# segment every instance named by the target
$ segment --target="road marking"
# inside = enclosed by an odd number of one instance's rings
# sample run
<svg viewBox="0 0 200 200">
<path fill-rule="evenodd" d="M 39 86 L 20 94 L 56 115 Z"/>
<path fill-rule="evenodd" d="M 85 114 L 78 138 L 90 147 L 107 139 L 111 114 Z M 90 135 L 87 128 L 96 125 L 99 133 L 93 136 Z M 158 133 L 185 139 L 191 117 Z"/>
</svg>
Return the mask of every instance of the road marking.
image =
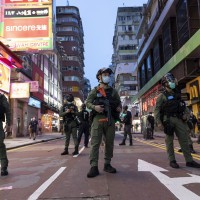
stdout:
<svg viewBox="0 0 200 200">
<path fill-rule="evenodd" d="M 200 200 L 200 196 L 197 195 L 188 189 L 184 187 L 185 184 L 196 183 L 200 183 L 200 176 L 191 174 L 187 174 L 191 176 L 189 177 L 185 177 L 171 178 L 160 172 L 164 172 L 169 171 L 165 169 L 147 162 L 139 159 L 138 162 L 138 171 L 148 171 L 152 173 L 158 180 L 170 190 L 170 192 L 174 194 L 178 199 L 182 200 L 186 200 L 190 199 L 195 200 Z"/>
<path fill-rule="evenodd" d="M 9 187 L 2 187 L 1 186 L 0 191 L 3 190 L 9 190 L 14 188 L 11 186 L 7 186 Z"/>
<path fill-rule="evenodd" d="M 156 144 L 152 142 L 145 141 L 138 138 L 134 138 L 134 140 L 139 142 L 153 146 L 159 148 L 163 150 L 166 150 L 165 144 Z M 200 160 L 200 155 L 196 154 L 192 154 L 192 157 L 196 159 L 196 160 Z M 179 150 L 175 148 L 174 151 L 176 154 L 183 155 L 183 153 L 177 151 Z"/>
<path fill-rule="evenodd" d="M 59 175 L 66 169 L 66 167 L 62 167 L 53 175 L 45 182 L 27 199 L 30 200 L 37 200 L 40 195 L 46 190 Z"/>
</svg>

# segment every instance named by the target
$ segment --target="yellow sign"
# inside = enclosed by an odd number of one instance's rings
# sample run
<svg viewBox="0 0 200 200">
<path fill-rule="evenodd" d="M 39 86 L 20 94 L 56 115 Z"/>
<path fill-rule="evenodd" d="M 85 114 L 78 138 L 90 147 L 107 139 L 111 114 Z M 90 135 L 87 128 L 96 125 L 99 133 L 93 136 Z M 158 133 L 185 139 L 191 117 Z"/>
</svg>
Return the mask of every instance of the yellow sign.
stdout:
<svg viewBox="0 0 200 200">
<path fill-rule="evenodd" d="M 187 91 L 190 95 L 190 100 L 198 100 L 200 95 L 199 96 L 200 92 L 200 87 L 199 85 L 200 81 L 200 77 L 196 77 L 198 78 L 194 79 L 186 84 L 186 89 Z"/>
<path fill-rule="evenodd" d="M 2 63 L 0 61 L 0 90 L 2 90 L 8 93 L 9 93 L 10 89 L 10 68 Z"/>
<path fill-rule="evenodd" d="M 10 98 L 29 98 L 30 96 L 30 88 L 29 90 L 30 86 L 29 83 L 12 83 L 11 85 L 11 89 Z"/>
</svg>

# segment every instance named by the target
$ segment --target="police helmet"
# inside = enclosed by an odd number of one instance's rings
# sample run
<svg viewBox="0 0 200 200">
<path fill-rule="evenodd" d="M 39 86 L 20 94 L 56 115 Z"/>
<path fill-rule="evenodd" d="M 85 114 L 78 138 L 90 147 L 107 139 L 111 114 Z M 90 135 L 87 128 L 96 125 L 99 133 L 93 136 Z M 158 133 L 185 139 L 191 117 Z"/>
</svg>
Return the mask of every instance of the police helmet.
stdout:
<svg viewBox="0 0 200 200">
<path fill-rule="evenodd" d="M 98 71 L 96 75 L 97 80 L 99 80 L 99 75 L 101 75 L 103 73 L 109 73 L 110 75 L 114 72 L 109 68 L 102 68 L 99 70 Z"/>
<path fill-rule="evenodd" d="M 176 82 L 176 80 L 173 74 L 171 73 L 167 73 L 166 76 L 165 74 L 161 80 L 161 83 L 164 87 L 165 85 L 165 83 L 174 82 Z"/>
<path fill-rule="evenodd" d="M 74 98 L 72 94 L 68 94 L 63 98 L 68 102 L 73 102 L 74 100 Z"/>
</svg>

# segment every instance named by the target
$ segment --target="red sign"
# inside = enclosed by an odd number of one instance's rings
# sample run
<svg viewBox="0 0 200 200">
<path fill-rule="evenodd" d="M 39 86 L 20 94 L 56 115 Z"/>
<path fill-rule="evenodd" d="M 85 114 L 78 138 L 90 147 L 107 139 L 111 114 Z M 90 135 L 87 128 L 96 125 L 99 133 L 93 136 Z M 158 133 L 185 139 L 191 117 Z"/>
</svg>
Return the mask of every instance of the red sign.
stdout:
<svg viewBox="0 0 200 200">
<path fill-rule="evenodd" d="M 43 18 L 29 19 L 30 18 L 22 19 L 4 19 L 4 37 L 7 38 L 25 38 L 44 37 L 48 37 L 49 35 L 49 18 L 45 17 L 47 18 Z"/>
<path fill-rule="evenodd" d="M 5 3 L 13 3 L 11 4 L 15 3 L 16 4 L 21 3 L 19 4 L 24 3 L 50 3 L 53 1 L 51 0 L 5 0 Z"/>
</svg>

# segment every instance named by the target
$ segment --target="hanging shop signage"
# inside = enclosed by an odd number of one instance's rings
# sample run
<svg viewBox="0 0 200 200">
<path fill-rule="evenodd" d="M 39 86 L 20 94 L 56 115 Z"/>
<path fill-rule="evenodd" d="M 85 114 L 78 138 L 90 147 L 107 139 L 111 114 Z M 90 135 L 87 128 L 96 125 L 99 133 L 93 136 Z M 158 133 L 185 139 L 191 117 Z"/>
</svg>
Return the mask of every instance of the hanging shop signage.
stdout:
<svg viewBox="0 0 200 200">
<path fill-rule="evenodd" d="M 10 98 L 29 98 L 30 94 L 30 90 L 29 87 L 30 89 L 29 83 L 11 83 L 11 87 Z"/>
<path fill-rule="evenodd" d="M 41 102 L 31 97 L 29 99 L 28 105 L 38 108 L 41 108 Z"/>
<path fill-rule="evenodd" d="M 5 65 L 0 61 L 0 90 L 4 91 L 8 93 L 9 93 L 10 89 L 10 69 L 9 67 Z"/>
</svg>

